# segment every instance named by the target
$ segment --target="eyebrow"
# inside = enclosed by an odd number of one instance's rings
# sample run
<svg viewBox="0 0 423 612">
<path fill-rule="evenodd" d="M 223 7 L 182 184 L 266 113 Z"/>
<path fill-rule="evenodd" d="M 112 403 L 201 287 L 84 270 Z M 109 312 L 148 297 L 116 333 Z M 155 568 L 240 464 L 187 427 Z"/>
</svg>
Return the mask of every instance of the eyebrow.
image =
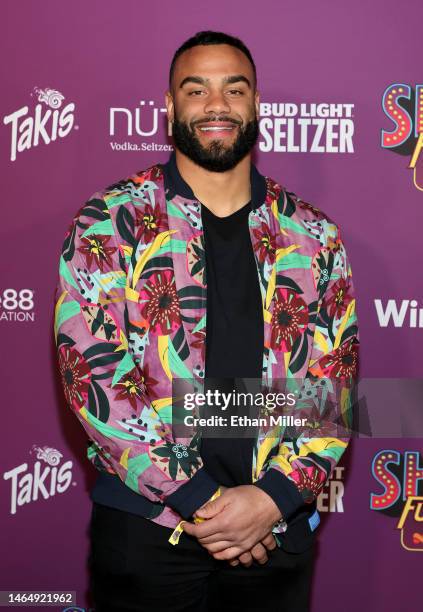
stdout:
<svg viewBox="0 0 423 612">
<path fill-rule="evenodd" d="M 245 82 L 249 88 L 251 88 L 251 84 L 248 78 L 243 75 L 231 75 L 223 79 L 223 84 L 231 84 L 239 82 Z M 209 83 L 209 79 L 206 79 L 202 77 L 196 76 L 189 76 L 184 78 L 179 87 L 180 89 L 187 83 L 194 83 L 203 85 L 207 85 Z"/>
<path fill-rule="evenodd" d="M 235 75 L 224 78 L 224 82 L 226 84 L 231 84 L 239 82 L 244 82 L 248 85 L 247 86 L 251 88 L 251 84 L 248 78 L 247 78 L 243 75 Z"/>
</svg>

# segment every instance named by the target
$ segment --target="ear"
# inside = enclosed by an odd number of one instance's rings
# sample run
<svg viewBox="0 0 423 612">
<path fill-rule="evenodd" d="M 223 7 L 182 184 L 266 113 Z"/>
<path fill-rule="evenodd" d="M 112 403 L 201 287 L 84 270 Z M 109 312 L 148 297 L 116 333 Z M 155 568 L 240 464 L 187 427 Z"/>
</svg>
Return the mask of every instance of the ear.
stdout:
<svg viewBox="0 0 423 612">
<path fill-rule="evenodd" d="M 256 89 L 255 96 L 255 105 L 257 118 L 259 118 L 260 106 L 260 95 L 258 91 Z"/>
<path fill-rule="evenodd" d="M 170 91 L 167 91 L 165 95 L 165 103 L 167 111 L 167 117 L 169 122 L 173 124 L 174 116 L 174 104 L 172 95 Z"/>
</svg>

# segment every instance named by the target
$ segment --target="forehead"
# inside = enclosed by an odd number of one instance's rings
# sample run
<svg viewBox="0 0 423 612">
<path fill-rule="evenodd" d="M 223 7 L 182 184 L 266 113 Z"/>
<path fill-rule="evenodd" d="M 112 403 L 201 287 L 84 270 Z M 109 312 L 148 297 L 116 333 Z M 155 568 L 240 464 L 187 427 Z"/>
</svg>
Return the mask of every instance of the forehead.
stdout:
<svg viewBox="0 0 423 612">
<path fill-rule="evenodd" d="M 184 78 L 188 76 L 197 76 L 214 80 L 220 80 L 224 77 L 237 74 L 245 76 L 253 85 L 254 79 L 254 73 L 252 65 L 244 53 L 235 47 L 225 44 L 219 44 L 217 45 L 199 45 L 183 52 L 177 59 L 175 63 L 173 77 L 173 85 L 177 88 Z"/>
</svg>

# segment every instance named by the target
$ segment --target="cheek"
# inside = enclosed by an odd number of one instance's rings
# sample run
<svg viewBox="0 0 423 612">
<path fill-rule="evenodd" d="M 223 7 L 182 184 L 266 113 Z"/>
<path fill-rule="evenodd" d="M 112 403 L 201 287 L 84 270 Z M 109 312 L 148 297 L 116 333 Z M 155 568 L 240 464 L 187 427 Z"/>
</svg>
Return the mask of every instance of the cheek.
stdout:
<svg viewBox="0 0 423 612">
<path fill-rule="evenodd" d="M 231 104 L 231 114 L 239 116 L 243 121 L 245 123 L 258 116 L 254 102 L 247 102 L 244 100 L 238 100 Z"/>
<path fill-rule="evenodd" d="M 189 122 L 203 115 L 204 104 L 204 100 L 200 97 L 196 98 L 184 98 L 180 100 L 177 99 L 175 100 L 174 109 L 175 116 L 179 119 Z"/>
</svg>

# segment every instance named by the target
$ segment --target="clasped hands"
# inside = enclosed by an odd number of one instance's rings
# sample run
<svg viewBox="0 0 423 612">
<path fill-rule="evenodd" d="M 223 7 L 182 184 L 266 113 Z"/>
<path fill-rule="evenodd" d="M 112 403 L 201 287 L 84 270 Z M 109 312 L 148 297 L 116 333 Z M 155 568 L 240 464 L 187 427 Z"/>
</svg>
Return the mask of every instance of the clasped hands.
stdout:
<svg viewBox="0 0 423 612">
<path fill-rule="evenodd" d="M 272 550 L 277 546 L 271 530 L 273 526 L 281 517 L 280 510 L 268 494 L 254 485 L 241 485 L 229 488 L 221 486 L 221 495 L 214 500 L 207 502 L 194 513 L 194 518 L 199 517 L 207 519 L 197 525 L 186 521 L 183 525 L 183 530 L 190 535 L 195 536 L 198 540 L 216 560 L 228 560 L 231 565 L 237 565 L 241 563 L 248 568 L 254 560 L 262 564 L 268 561 L 267 550 Z"/>
</svg>

